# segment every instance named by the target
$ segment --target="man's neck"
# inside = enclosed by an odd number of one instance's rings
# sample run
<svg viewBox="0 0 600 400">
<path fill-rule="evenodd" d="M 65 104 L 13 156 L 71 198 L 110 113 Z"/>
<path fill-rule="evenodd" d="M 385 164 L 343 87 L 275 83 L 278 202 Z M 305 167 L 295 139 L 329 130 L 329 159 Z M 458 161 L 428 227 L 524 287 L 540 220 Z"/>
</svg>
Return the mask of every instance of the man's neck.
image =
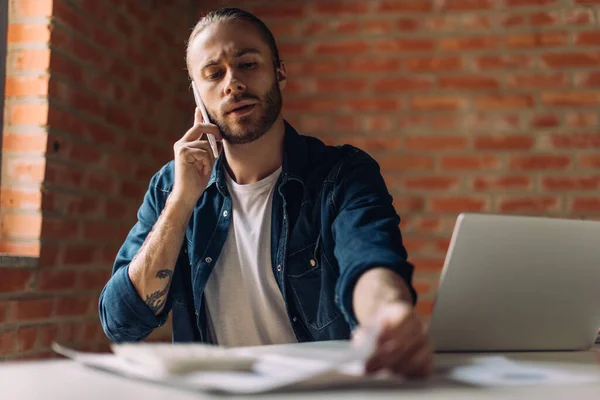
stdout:
<svg viewBox="0 0 600 400">
<path fill-rule="evenodd" d="M 224 150 L 226 155 L 228 172 L 237 184 L 247 184 L 256 182 L 270 175 L 282 165 L 285 128 L 281 115 L 273 124 L 269 130 L 260 138 L 252 143 L 239 145 L 232 145 L 228 143 L 224 142 Z"/>
</svg>

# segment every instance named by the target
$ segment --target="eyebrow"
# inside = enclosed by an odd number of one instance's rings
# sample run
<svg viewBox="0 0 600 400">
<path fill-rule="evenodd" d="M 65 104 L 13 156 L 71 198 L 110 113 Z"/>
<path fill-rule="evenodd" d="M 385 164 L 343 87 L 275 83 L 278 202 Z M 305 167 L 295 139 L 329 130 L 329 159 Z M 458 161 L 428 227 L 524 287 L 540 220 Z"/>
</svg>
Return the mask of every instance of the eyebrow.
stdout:
<svg viewBox="0 0 600 400">
<path fill-rule="evenodd" d="M 245 48 L 241 49 L 235 50 L 234 57 L 238 58 L 243 56 L 247 54 L 256 54 L 260 55 L 261 54 L 259 50 L 254 48 Z M 220 63 L 216 60 L 210 60 L 201 68 L 204 69 L 218 64 Z"/>
</svg>

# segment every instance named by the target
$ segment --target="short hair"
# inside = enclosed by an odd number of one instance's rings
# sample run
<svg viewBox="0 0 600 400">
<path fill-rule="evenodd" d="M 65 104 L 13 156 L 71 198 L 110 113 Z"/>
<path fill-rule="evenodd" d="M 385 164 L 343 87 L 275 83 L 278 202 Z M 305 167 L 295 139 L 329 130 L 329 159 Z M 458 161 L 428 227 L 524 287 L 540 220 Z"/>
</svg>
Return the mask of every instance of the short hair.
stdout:
<svg viewBox="0 0 600 400">
<path fill-rule="evenodd" d="M 210 12 L 200 19 L 193 29 L 188 40 L 186 50 L 186 64 L 189 71 L 189 52 L 191 43 L 202 30 L 216 22 L 221 22 L 237 20 L 249 22 L 258 28 L 260 34 L 269 47 L 272 53 L 272 60 L 275 68 L 280 67 L 280 58 L 278 49 L 273 34 L 263 21 L 250 12 L 238 8 L 230 7 L 225 7 L 214 11 Z"/>
</svg>

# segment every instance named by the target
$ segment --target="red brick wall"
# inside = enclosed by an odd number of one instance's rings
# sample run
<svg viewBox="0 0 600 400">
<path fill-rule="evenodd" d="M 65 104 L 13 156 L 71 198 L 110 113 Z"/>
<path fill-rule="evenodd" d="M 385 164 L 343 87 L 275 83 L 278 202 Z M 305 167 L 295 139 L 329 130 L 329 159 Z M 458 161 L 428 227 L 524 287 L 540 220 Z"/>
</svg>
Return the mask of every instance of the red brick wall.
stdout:
<svg viewBox="0 0 600 400">
<path fill-rule="evenodd" d="M 199 6 L 213 9 L 225 4 L 246 7 L 262 16 L 275 33 L 291 79 L 285 93 L 284 115 L 304 133 L 320 137 L 331 143 L 352 143 L 370 152 L 380 163 L 403 220 L 402 228 L 412 261 L 417 265 L 416 285 L 421 294 L 420 311 L 427 316 L 455 218 L 462 211 L 540 214 L 581 218 L 600 217 L 600 139 L 598 107 L 600 103 L 600 0 L 506 0 L 288 1 L 277 7 L 273 1 L 196 1 Z M 167 2 L 131 0 L 11 0 L 0 210 L 0 252 L 35 256 L 0 268 L 0 358 L 46 356 L 51 339 L 90 349 L 103 348 L 106 342 L 100 329 L 96 309 L 97 296 L 109 274 L 115 253 L 133 222 L 149 178 L 171 155 L 172 144 L 188 127 L 193 109 L 184 68 L 184 44 L 196 15 L 190 1 L 178 0 Z"/>
<path fill-rule="evenodd" d="M 46 355 L 52 340 L 90 349 L 103 348 L 106 343 L 97 314 L 98 294 L 108 279 L 116 253 L 136 218 L 136 213 L 151 176 L 172 156 L 172 144 L 187 130 L 193 119 L 193 103 L 184 62 L 185 41 L 195 17 L 190 1 L 150 2 L 135 0 L 98 1 L 94 0 L 11 0 L 7 89 L 7 119 L 3 141 L 3 153 L 1 207 L 3 219 L 0 251 L 22 255 L 40 256 L 39 266 L 25 269 L 16 265 L 0 269 L 0 357 L 36 357 Z"/>
<path fill-rule="evenodd" d="M 428 314 L 457 213 L 465 211 L 536 214 L 582 218 L 600 218 L 600 45 L 600 0 L 458 0 L 291 1 L 279 6 L 270 1 L 201 1 L 208 9 L 227 4 L 253 10 L 273 29 L 287 65 L 290 83 L 285 92 L 284 115 L 302 131 L 336 143 L 352 143 L 368 151 L 379 161 L 403 221 L 402 227 L 411 260 L 417 265 L 416 285 L 421 294 L 420 312 Z"/>
</svg>

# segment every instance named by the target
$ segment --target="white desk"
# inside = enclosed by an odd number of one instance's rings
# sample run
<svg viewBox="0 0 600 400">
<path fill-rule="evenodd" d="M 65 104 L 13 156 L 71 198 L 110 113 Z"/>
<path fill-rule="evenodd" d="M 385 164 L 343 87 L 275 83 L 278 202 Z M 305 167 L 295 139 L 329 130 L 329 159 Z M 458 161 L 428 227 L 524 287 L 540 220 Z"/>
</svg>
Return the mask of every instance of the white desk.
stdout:
<svg viewBox="0 0 600 400">
<path fill-rule="evenodd" d="M 58 360 L 14 362 L 0 363 L 0 376 L 1 398 L 9 400 L 43 400 L 47 399 L 76 400 L 124 400 L 128 399 L 159 400 L 186 400 L 224 397 L 198 392 L 191 392 L 144 382 L 131 380 L 105 372 L 84 367 L 70 360 L 60 359 Z M 334 398 L 361 399 L 373 397 L 395 399 L 403 396 L 427 399 L 494 399 L 499 398 L 522 399 L 600 399 L 600 382 L 587 384 L 559 386 L 527 386 L 500 388 L 479 388 L 433 380 L 425 382 L 412 382 L 402 387 L 391 389 L 364 389 L 350 388 L 315 392 L 277 393 L 266 395 L 248 396 L 253 398 L 294 399 Z M 585 352 L 535 353 L 512 353 L 503 355 L 513 360 L 527 360 L 547 362 L 551 364 L 559 363 L 561 367 L 573 372 L 594 373 L 600 374 L 600 348 Z M 298 345 L 272 346 L 264 350 L 268 352 L 306 355 L 313 351 L 323 352 L 336 345 L 336 341 Z M 457 354 L 438 354 L 436 358 L 436 365 L 457 365 L 468 356 Z"/>
</svg>

